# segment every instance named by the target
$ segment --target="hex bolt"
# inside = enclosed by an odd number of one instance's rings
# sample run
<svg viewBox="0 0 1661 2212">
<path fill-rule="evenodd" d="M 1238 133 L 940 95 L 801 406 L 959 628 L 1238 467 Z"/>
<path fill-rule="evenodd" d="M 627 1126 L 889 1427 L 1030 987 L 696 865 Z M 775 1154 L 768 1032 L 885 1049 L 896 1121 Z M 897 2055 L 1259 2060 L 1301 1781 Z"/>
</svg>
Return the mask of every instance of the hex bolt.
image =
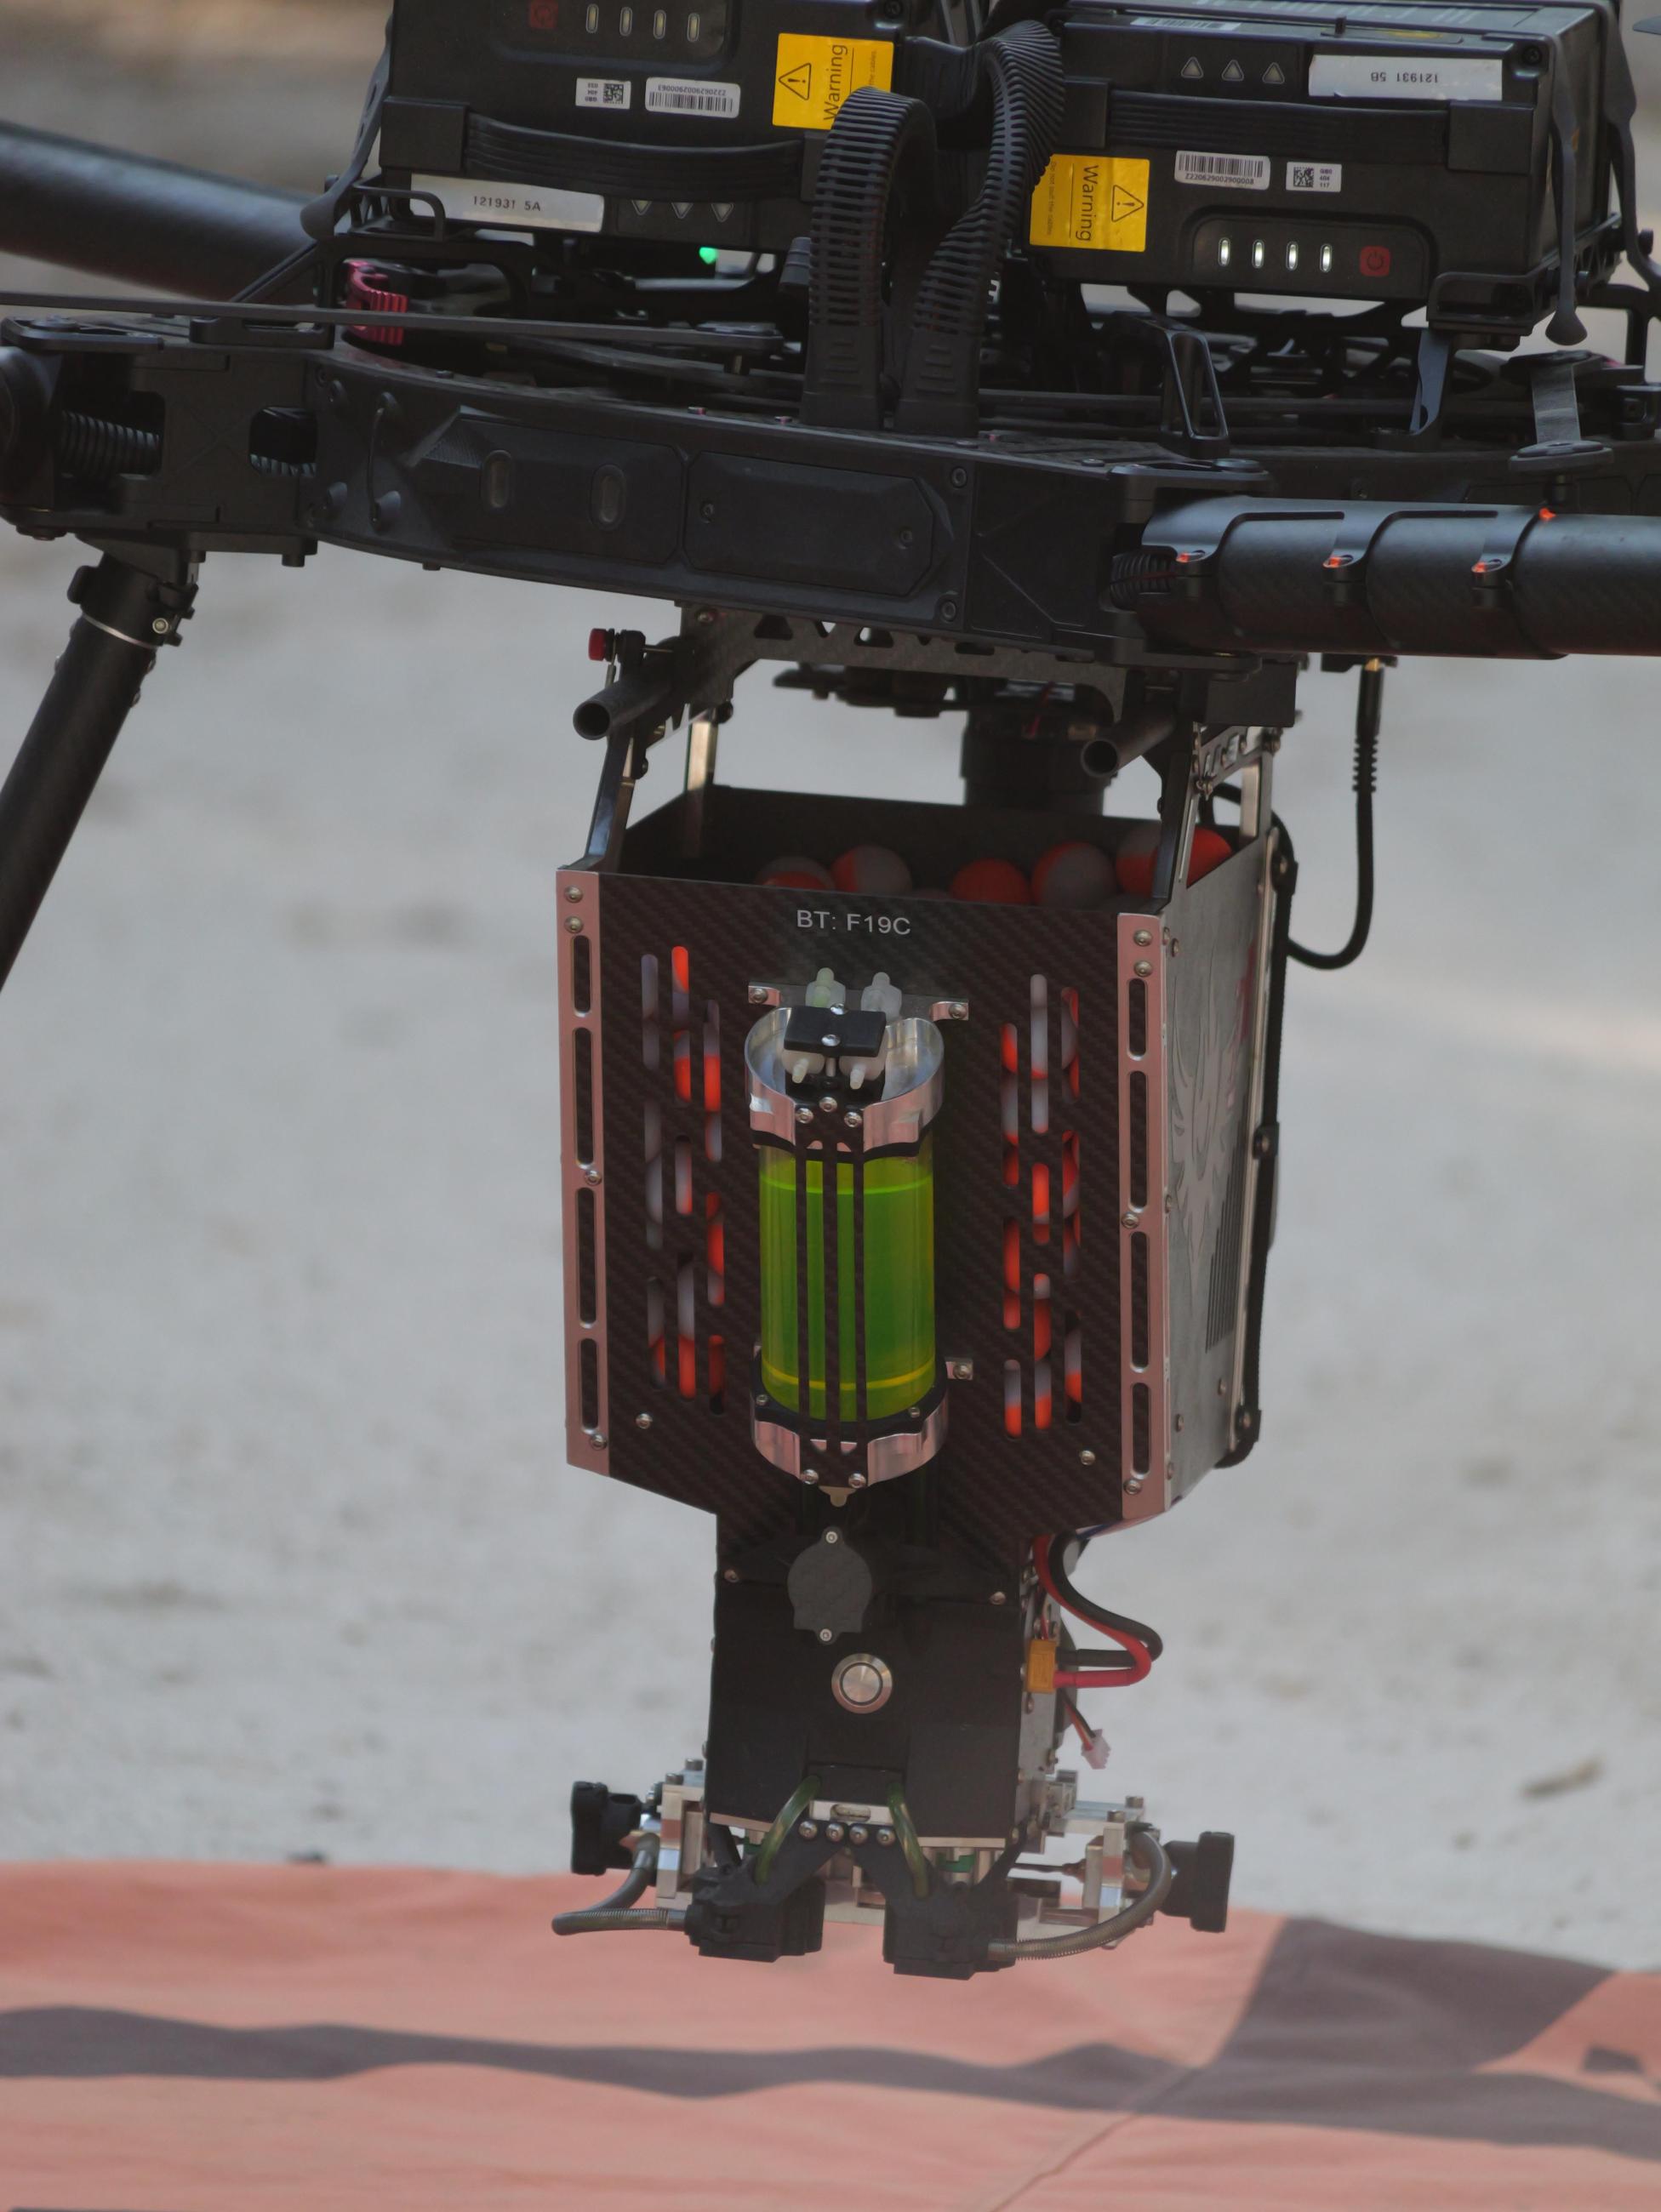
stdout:
<svg viewBox="0 0 1661 2212">
<path fill-rule="evenodd" d="M 654 1417 L 649 1412 L 642 1411 L 636 1415 L 635 1424 L 637 1429 L 642 1431 L 649 1431 L 654 1426 Z"/>
<path fill-rule="evenodd" d="M 884 1827 L 878 1830 L 876 1838 L 878 1844 L 882 1847 L 891 1847 L 896 1840 L 895 1832 L 890 1828 Z"/>
<path fill-rule="evenodd" d="M 581 933 L 584 927 L 581 918 L 575 915 L 567 919 L 565 925 L 567 933 L 575 935 Z"/>
<path fill-rule="evenodd" d="M 818 1831 L 817 1824 L 810 1819 L 804 1819 L 798 1824 L 797 1833 L 802 1839 L 811 1841 L 818 1838 Z"/>
</svg>

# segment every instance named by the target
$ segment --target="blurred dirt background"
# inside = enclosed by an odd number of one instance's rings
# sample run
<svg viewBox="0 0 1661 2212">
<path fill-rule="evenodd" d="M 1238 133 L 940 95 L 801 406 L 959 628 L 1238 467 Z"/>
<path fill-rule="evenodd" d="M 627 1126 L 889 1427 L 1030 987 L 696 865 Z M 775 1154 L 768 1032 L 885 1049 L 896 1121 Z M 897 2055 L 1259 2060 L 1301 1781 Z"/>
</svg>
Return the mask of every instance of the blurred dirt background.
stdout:
<svg viewBox="0 0 1661 2212">
<path fill-rule="evenodd" d="M 616 605 L 326 555 L 301 575 L 251 559 L 212 562 L 188 645 L 155 673 L 0 1012 L 0 1852 L 378 1858 L 531 1869 L 563 1861 L 566 1790 L 580 1773 L 638 1787 L 697 1744 L 703 1717 L 710 1544 L 700 1519 L 563 1468 L 551 872 L 579 843 L 594 757 L 569 734 L 587 627 Z M 1101 1698 L 1116 1789 L 1141 1790 L 1171 1832 L 1235 1828 L 1243 1902 L 1653 1965 L 1661 1570 L 1658 1107 L 1661 1103 L 1652 664 L 1408 669 L 1393 680 L 1381 797 L 1381 908 L 1373 951 L 1351 977 L 1295 975 L 1285 1082 L 1286 1170 L 1260 1450 L 1162 1525 L 1092 1553 L 1083 1580 L 1163 1627 L 1170 1656 L 1135 1698 Z M 380 38 L 380 5 L 17 0 L 0 7 L 0 117 L 307 186 L 343 157 Z M 734 781 L 950 795 L 957 731 L 818 711 L 750 681 L 722 763 Z M 1336 943 L 1351 901 L 1347 684 L 1322 679 L 1285 754 L 1279 794 L 1305 861 L 1299 936 Z M 21 735 L 65 632 L 74 550 L 0 538 L 0 730 Z"/>
</svg>

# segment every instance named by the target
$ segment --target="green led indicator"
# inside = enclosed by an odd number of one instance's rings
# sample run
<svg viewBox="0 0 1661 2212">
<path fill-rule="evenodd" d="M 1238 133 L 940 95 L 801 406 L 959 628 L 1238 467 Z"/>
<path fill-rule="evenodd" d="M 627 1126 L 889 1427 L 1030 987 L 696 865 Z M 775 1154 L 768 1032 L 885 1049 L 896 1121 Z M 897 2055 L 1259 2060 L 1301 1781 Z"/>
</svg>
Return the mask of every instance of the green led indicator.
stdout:
<svg viewBox="0 0 1661 2212">
<path fill-rule="evenodd" d="M 699 258 L 707 265 L 715 265 L 719 259 L 719 250 L 712 246 L 705 246 L 698 249 Z"/>
</svg>

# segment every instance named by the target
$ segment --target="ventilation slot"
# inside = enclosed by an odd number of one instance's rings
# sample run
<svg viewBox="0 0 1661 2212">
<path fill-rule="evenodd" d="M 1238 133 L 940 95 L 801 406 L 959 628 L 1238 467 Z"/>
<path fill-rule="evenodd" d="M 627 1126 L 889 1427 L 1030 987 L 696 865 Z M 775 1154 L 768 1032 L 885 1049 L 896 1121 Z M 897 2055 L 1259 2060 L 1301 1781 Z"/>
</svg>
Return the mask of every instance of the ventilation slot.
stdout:
<svg viewBox="0 0 1661 2212">
<path fill-rule="evenodd" d="M 1080 1316 L 1069 1311 L 1065 1316 L 1063 1346 L 1063 1368 L 1066 1418 L 1069 1422 L 1082 1419 L 1083 1401 L 1082 1331 Z"/>
<path fill-rule="evenodd" d="M 1149 1285 L 1149 1242 L 1146 1233 L 1139 1231 L 1131 1237 L 1131 1364 L 1140 1373 L 1147 1370 L 1150 1364 Z"/>
<path fill-rule="evenodd" d="M 696 1270 L 691 1259 L 681 1261 L 677 1272 L 677 1329 L 678 1333 L 676 1377 L 679 1395 L 689 1400 L 696 1396 L 697 1388 L 697 1299 Z"/>
<path fill-rule="evenodd" d="M 1020 1362 L 1013 1358 L 1006 1361 L 1004 1366 L 1004 1423 L 1006 1433 L 1012 1437 L 1019 1437 L 1023 1426 L 1023 1379 Z"/>
<path fill-rule="evenodd" d="M 593 1010 L 593 973 L 591 941 L 584 935 L 570 939 L 571 1000 L 574 1011 L 580 1015 L 587 1016 Z"/>
<path fill-rule="evenodd" d="M 1145 1073 L 1134 1070 L 1129 1076 L 1129 1204 L 1139 1212 L 1146 1208 L 1149 1201 L 1148 1139 L 1148 1081 Z"/>
<path fill-rule="evenodd" d="M 1127 1049 L 1131 1057 L 1140 1059 L 1146 1056 L 1147 1047 L 1148 1009 L 1147 984 L 1140 979 L 1132 979 L 1129 988 Z"/>
<path fill-rule="evenodd" d="M 703 1037 L 703 1109 L 705 1119 L 705 1154 L 709 1162 L 718 1165 L 722 1157 L 722 1091 L 721 1054 L 720 1011 L 717 1002 L 712 1000 L 707 1004 Z"/>
<path fill-rule="evenodd" d="M 1151 1470 L 1151 1439 L 1152 1429 L 1151 1392 L 1147 1383 L 1139 1382 L 1132 1386 L 1132 1457 L 1134 1472 L 1145 1475 Z"/>
<path fill-rule="evenodd" d="M 574 1113 L 575 1150 L 578 1161 L 585 1166 L 592 1164 L 594 1158 L 593 1067 L 593 1036 L 588 1030 L 578 1029 L 574 1034 Z"/>
<path fill-rule="evenodd" d="M 645 1172 L 645 1237 L 648 1249 L 660 1250 L 663 1244 L 664 1195 L 662 1117 L 657 1103 L 648 1102 L 643 1110 L 643 1132 Z"/>
<path fill-rule="evenodd" d="M 1039 1273 L 1033 1279 L 1033 1334 L 1034 1426 L 1040 1431 L 1048 1430 L 1053 1423 L 1052 1345 L 1052 1321 L 1050 1277 Z"/>
<path fill-rule="evenodd" d="M 654 1382 L 659 1387 L 666 1387 L 667 1380 L 665 1291 L 660 1279 L 651 1279 L 646 1285 L 646 1322 L 648 1358 Z"/>
<path fill-rule="evenodd" d="M 599 1418 L 599 1348 L 595 1340 L 587 1339 L 580 1346 L 579 1371 L 580 1375 L 580 1416 L 582 1427 L 592 1435 L 598 1431 Z"/>
<path fill-rule="evenodd" d="M 593 1326 L 598 1317 L 596 1202 L 593 1192 L 585 1187 L 577 1193 L 578 1287 L 580 1320 L 586 1325 Z"/>
<path fill-rule="evenodd" d="M 647 1071 L 654 1073 L 660 1068 L 661 1061 L 661 1042 L 659 963 L 654 955 L 648 953 L 642 959 L 642 1061 Z"/>
<path fill-rule="evenodd" d="M 725 1304 L 725 1227 L 718 1194 L 711 1191 L 706 1201 L 706 1293 L 708 1304 L 714 1309 Z"/>
<path fill-rule="evenodd" d="M 691 1218 L 694 1210 L 694 1192 L 691 1145 L 689 1139 L 681 1138 L 675 1139 L 673 1151 L 674 1164 L 674 1211 L 679 1217 Z"/>
</svg>

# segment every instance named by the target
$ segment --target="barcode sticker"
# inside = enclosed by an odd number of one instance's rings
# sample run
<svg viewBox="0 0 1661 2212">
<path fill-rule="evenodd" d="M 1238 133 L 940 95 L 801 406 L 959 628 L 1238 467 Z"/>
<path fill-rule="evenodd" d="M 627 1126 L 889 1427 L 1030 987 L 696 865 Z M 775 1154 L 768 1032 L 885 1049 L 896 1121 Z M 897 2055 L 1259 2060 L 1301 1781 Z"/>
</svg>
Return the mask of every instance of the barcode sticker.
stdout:
<svg viewBox="0 0 1661 2212">
<path fill-rule="evenodd" d="M 630 81 L 611 78 L 580 77 L 576 80 L 576 103 L 580 107 L 609 109 L 617 112 L 627 111 L 631 105 L 633 86 Z"/>
<path fill-rule="evenodd" d="M 648 79 L 644 103 L 648 111 L 725 119 L 737 117 L 740 110 L 741 88 L 737 82 L 654 77 Z"/>
<path fill-rule="evenodd" d="M 1176 178 L 1177 182 L 1260 191 L 1269 188 L 1272 166 L 1269 157 L 1180 150 L 1176 156 Z"/>
</svg>

